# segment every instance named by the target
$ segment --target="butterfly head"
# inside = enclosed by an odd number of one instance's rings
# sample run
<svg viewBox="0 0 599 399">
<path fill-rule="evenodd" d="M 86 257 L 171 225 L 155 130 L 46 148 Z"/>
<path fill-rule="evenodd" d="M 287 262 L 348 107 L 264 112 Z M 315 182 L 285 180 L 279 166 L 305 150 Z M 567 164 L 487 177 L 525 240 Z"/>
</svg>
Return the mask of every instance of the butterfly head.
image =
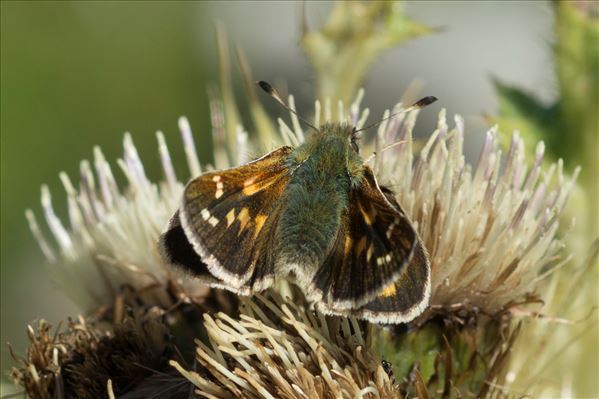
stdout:
<svg viewBox="0 0 599 399">
<path fill-rule="evenodd" d="M 390 115 L 368 126 L 359 128 L 346 123 L 326 123 L 318 128 L 301 116 L 283 100 L 277 90 L 265 81 L 257 81 L 258 86 L 267 93 L 282 106 L 292 113 L 313 130 L 307 141 L 295 150 L 291 160 L 301 165 L 308 160 L 321 176 L 339 177 L 343 174 L 349 178 L 351 186 L 356 188 L 359 184 L 365 169 L 364 162 L 360 156 L 358 143 L 359 133 L 370 129 L 400 114 L 422 108 L 436 101 L 437 97 L 431 96 L 425 97 L 408 107 Z"/>
<path fill-rule="evenodd" d="M 323 145 L 327 144 L 347 147 L 347 150 L 353 150 L 354 153 L 359 154 L 358 137 L 357 131 L 355 127 L 349 124 L 343 123 L 326 123 L 313 133 L 312 137 Z"/>
<path fill-rule="evenodd" d="M 349 124 L 339 123 L 327 123 L 312 131 L 307 137 L 306 142 L 295 150 L 296 159 L 301 162 L 310 159 L 309 163 L 314 165 L 318 169 L 340 176 L 348 177 L 353 185 L 361 179 L 364 167 L 362 158 L 359 153 L 358 138 L 355 127 Z"/>
</svg>

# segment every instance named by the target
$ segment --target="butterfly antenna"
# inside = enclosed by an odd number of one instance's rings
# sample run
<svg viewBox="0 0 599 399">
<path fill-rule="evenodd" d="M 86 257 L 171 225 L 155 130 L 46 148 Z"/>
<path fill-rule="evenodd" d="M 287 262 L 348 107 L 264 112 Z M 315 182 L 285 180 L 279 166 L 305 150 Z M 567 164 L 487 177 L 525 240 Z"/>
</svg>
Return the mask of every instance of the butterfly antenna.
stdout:
<svg viewBox="0 0 599 399">
<path fill-rule="evenodd" d="M 303 122 L 310 127 L 316 131 L 320 130 L 317 128 L 301 116 L 284 102 L 278 92 L 273 86 L 268 83 L 264 81 L 259 81 L 255 82 L 259 85 L 262 90 L 263 90 L 288 111 L 294 114 Z"/>
<path fill-rule="evenodd" d="M 387 150 L 397 146 L 402 145 L 408 142 L 408 140 L 402 140 L 390 144 L 384 147 L 379 151 L 375 151 L 367 158 L 363 161 L 363 164 L 367 164 L 379 154 Z"/>
<path fill-rule="evenodd" d="M 367 130 L 371 128 L 379 125 L 385 121 L 391 119 L 400 114 L 408 112 L 425 107 L 437 101 L 437 97 L 433 96 L 426 96 L 413 104 L 409 107 L 402 110 L 398 112 L 394 113 L 387 117 L 377 122 L 365 127 L 355 131 L 354 133 Z"/>
</svg>

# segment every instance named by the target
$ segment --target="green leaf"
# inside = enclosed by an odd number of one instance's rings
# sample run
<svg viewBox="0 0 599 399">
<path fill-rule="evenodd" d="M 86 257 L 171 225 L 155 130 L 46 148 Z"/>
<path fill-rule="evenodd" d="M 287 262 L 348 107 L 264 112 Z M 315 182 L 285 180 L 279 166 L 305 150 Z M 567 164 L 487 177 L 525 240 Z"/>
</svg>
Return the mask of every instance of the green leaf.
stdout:
<svg viewBox="0 0 599 399">
<path fill-rule="evenodd" d="M 511 135 L 514 130 L 518 130 L 525 142 L 527 151 L 533 156 L 537 142 L 544 141 L 551 158 L 559 154 L 560 136 L 559 120 L 556 110 L 556 106 L 545 106 L 531 95 L 513 86 L 505 84 L 498 80 L 492 80 L 498 96 L 499 106 L 499 116 L 487 116 L 487 120 L 493 124 L 499 124 L 502 133 L 501 138 L 502 144 L 507 147 L 511 139 Z"/>
</svg>

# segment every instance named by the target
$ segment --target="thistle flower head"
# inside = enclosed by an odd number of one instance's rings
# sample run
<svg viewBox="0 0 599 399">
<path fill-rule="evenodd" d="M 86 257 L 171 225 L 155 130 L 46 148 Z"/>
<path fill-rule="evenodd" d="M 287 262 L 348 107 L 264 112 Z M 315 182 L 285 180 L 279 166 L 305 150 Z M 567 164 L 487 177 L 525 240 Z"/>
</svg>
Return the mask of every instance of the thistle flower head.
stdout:
<svg viewBox="0 0 599 399">
<path fill-rule="evenodd" d="M 244 299 L 240 308 L 232 295 L 209 289 L 173 273 L 161 259 L 156 246 L 157 238 L 178 206 L 183 184 L 176 176 L 163 133 L 156 134 L 165 179 L 157 183 L 148 180 L 130 135 L 124 135 L 124 157 L 116 162 L 129 183 L 125 189 L 119 189 L 110 166 L 99 149 L 94 149 L 94 174 L 90 162 L 82 162 L 78 189 L 63 172 L 60 176 L 67 192 L 69 228 L 55 214 L 47 187 L 42 187 L 42 209 L 55 243 L 50 244 L 39 227 L 32 211 L 26 211 L 30 226 L 50 264 L 51 272 L 87 313 L 104 308 L 104 320 L 122 321 L 123 303 L 144 308 L 157 307 L 168 329 L 182 333 L 177 343 L 188 346 L 193 337 L 204 336 L 204 343 L 198 343 L 196 358 L 202 373 L 180 363 L 171 363 L 203 396 L 278 397 L 353 397 L 357 395 L 390 395 L 400 389 L 384 371 L 357 322 L 351 319 L 328 318 L 277 297 Z M 454 314 L 458 309 L 475 310 L 492 315 L 532 296 L 539 282 L 567 259 L 561 257 L 562 244 L 555 238 L 559 218 L 573 181 L 564 181 L 561 161 L 543 170 L 543 144 L 538 144 L 535 162 L 529 167 L 524 157 L 523 142 L 516 132 L 505 158 L 497 144 L 496 129 L 490 129 L 476 166 L 467 165 L 463 151 L 464 123 L 458 115 L 450 129 L 444 111 L 440 113 L 436 129 L 419 151 L 412 135 L 418 111 L 405 113 L 379 124 L 375 141 L 362 147 L 365 161 L 371 164 L 380 181 L 392 189 L 407 215 L 411 218 L 430 255 L 432 267 L 431 307 L 414 324 L 414 329 L 427 323 L 434 314 Z M 317 127 L 326 122 L 346 122 L 362 128 L 370 111 L 360 109 L 362 91 L 348 109 L 339 101 L 335 110 L 330 102 L 316 102 L 313 125 Z M 236 126 L 236 140 L 224 140 L 225 130 L 215 127 L 215 142 L 235 142 L 238 148 L 219 147 L 215 155 L 219 167 L 229 166 L 226 159 L 246 160 L 248 153 L 257 152 L 244 127 Z M 304 131 L 296 115 L 291 112 L 291 126 L 279 119 L 280 135 L 271 137 L 273 142 L 298 146 L 310 132 Z M 182 118 L 179 124 L 191 176 L 202 172 L 188 122 Z M 422 390 L 436 378 L 411 373 L 419 378 L 403 379 L 401 393 L 413 392 L 406 384 Z M 223 104 L 212 101 L 213 121 L 222 120 Z M 204 328 L 187 328 L 204 315 Z M 504 361 L 507 353 L 503 346 L 499 360 Z M 213 316 L 206 310 L 226 310 Z M 289 97 L 290 108 L 294 109 L 293 97 Z M 399 103 L 392 112 L 403 109 Z"/>
<path fill-rule="evenodd" d="M 107 330 L 87 321 L 82 316 L 77 320 L 69 320 L 66 329 L 58 329 L 54 331 L 48 323 L 42 320 L 34 327 L 28 326 L 28 335 L 31 345 L 25 357 L 15 359 L 21 364 L 21 368 L 13 368 L 12 378 L 18 384 L 24 387 L 30 398 L 93 398 L 106 397 L 106 386 L 109 379 L 119 394 L 143 391 L 146 385 L 152 384 L 157 372 L 162 373 L 163 383 L 175 381 L 180 388 L 182 377 L 177 381 L 178 373 L 172 373 L 173 377 L 165 378 L 171 370 L 167 362 L 177 357 L 174 346 L 169 336 L 167 328 L 159 319 L 137 313 L 127 316 L 122 323 L 115 324 L 114 329 Z"/>
<path fill-rule="evenodd" d="M 432 307 L 471 306 L 491 314 L 531 293 L 543 276 L 565 261 L 560 254 L 562 245 L 556 238 L 559 214 L 563 209 L 574 180 L 564 181 L 561 161 L 543 171 L 542 165 L 544 146 L 539 142 L 533 166 L 529 167 L 524 157 L 524 144 L 517 132 L 502 165 L 496 127 L 488 131 L 476 166 L 466 164 L 463 151 L 464 123 L 457 115 L 453 129 L 448 126 L 444 111 L 440 112 L 437 127 L 420 151 L 416 151 L 412 133 L 418 111 L 413 111 L 382 122 L 378 129 L 375 142 L 363 149 L 367 162 L 371 163 L 380 181 L 394 190 L 396 198 L 415 225 L 430 255 L 432 263 Z M 124 135 L 124 157 L 116 162 L 128 181 L 128 187 L 122 191 L 118 189 L 110 166 L 97 147 L 94 151 L 95 176 L 88 161 L 82 161 L 79 191 L 75 188 L 65 173 L 59 174 L 67 192 L 70 229 L 54 215 L 49 190 L 42 186 L 42 203 L 47 224 L 58 245 L 59 256 L 43 236 L 31 211 L 26 211 L 30 226 L 47 258 L 59 272 L 53 275 L 81 284 L 65 284 L 65 289 L 80 291 L 72 292 L 85 309 L 109 302 L 117 289 L 125 284 L 137 289 L 163 283 L 171 277 L 169 269 L 161 261 L 156 249 L 156 239 L 179 202 L 183 184 L 176 177 L 163 134 L 158 132 L 158 146 L 165 178 L 160 183 L 152 183 L 147 177 L 130 135 Z M 330 103 L 316 103 L 314 123 L 316 127 L 325 122 L 346 122 L 362 128 L 368 116 L 368 108 L 360 112 L 361 91 L 349 110 L 339 103 L 335 114 Z M 194 176 L 201 171 L 192 134 L 186 119 L 182 118 L 179 123 L 190 172 Z M 279 118 L 281 141 L 288 145 L 299 145 L 308 133 L 303 130 L 296 115 L 291 113 L 291 128 Z M 252 149 L 244 129 L 239 127 L 238 159 L 244 159 Z M 185 281 L 181 281 L 192 297 L 203 290 Z M 401 103 L 393 111 L 401 110 Z"/>
<path fill-rule="evenodd" d="M 177 207 L 183 184 L 177 180 L 163 134 L 157 132 L 158 148 L 165 178 L 157 184 L 148 179 L 130 134 L 125 134 L 123 144 L 124 156 L 116 162 L 120 170 L 126 177 L 128 185 L 122 191 L 117 185 L 112 168 L 98 147 L 94 149 L 94 171 L 87 160 L 82 161 L 78 190 L 65 172 L 59 173 L 67 195 L 69 222 L 69 229 L 55 214 L 50 193 L 47 186 L 43 186 L 41 200 L 46 223 L 57 245 L 51 245 L 44 236 L 31 210 L 27 210 L 26 215 L 31 229 L 50 264 L 51 274 L 58 279 L 65 291 L 87 312 L 113 302 L 115 296 L 124 285 L 138 292 L 156 285 L 161 286 L 170 280 L 170 272 L 161 261 L 156 249 L 156 240 L 173 210 Z M 193 138 L 187 119 L 181 118 L 179 124 L 190 171 L 193 175 L 201 172 Z M 192 296 L 200 295 L 207 290 L 196 285 L 189 285 L 186 293 Z M 169 299 L 154 291 L 147 295 L 157 295 L 152 301 L 158 305 L 168 304 Z"/>
<path fill-rule="evenodd" d="M 385 369 L 379 358 L 369 350 L 361 327 L 355 320 L 340 318 L 329 318 L 320 314 L 316 315 L 289 301 L 284 301 L 277 294 L 268 298 L 259 295 L 257 301 L 243 299 L 240 318 L 234 319 L 220 312 L 215 317 L 204 315 L 210 346 L 199 343 L 195 358 L 204 374 L 186 370 L 178 363 L 172 362 L 173 366 L 195 385 L 200 396 L 225 399 L 234 396 L 245 398 L 343 398 L 366 397 L 396 397 L 400 394 L 399 387 Z"/>
<path fill-rule="evenodd" d="M 562 162 L 551 165 L 547 171 L 542 168 L 544 146 L 542 142 L 538 144 L 534 164 L 529 167 L 524 156 L 524 144 L 518 133 L 514 133 L 508 153 L 503 157 L 498 141 L 496 126 L 486 133 L 485 142 L 475 166 L 466 164 L 463 151 L 464 125 L 461 117 L 455 116 L 455 126 L 449 129 L 443 110 L 439 116 L 437 127 L 418 154 L 414 154 L 410 118 L 400 118 L 385 123 L 377 132 L 377 147 L 393 146 L 375 158 L 376 169 L 382 181 L 395 189 L 398 200 L 415 223 L 429 253 L 432 265 L 432 307 L 474 307 L 491 314 L 514 302 L 521 301 L 534 292 L 536 286 L 545 274 L 566 261 L 560 253 L 563 245 L 556 237 L 558 218 L 564 207 L 574 180 L 565 181 Z"/>
</svg>

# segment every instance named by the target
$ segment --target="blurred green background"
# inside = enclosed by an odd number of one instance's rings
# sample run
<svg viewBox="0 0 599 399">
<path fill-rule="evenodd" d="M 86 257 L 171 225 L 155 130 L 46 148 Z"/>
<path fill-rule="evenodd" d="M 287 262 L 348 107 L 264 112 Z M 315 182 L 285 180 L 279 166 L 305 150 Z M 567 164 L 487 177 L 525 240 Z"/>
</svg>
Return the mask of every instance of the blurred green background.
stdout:
<svg viewBox="0 0 599 399">
<path fill-rule="evenodd" d="M 206 86 L 217 81 L 213 21 L 222 20 L 232 42 L 245 49 L 256 78 L 287 82 L 289 90 L 296 94 L 300 109 L 306 109 L 312 101 L 313 74 L 299 46 L 301 4 L 292 2 L 174 2 L 1 2 L 1 347 L 3 375 L 10 362 L 4 342 L 12 342 L 18 352 L 25 350 L 25 325 L 40 316 L 53 321 L 77 314 L 78 309 L 53 286 L 43 267 L 43 258 L 25 223 L 24 210 L 31 207 L 40 219 L 40 184 L 49 183 L 58 214 L 65 217 L 64 194 L 57 174 L 64 169 L 75 182 L 80 159 L 91 159 L 93 145 L 100 145 L 110 163 L 121 155 L 123 132 L 130 130 L 150 178 L 161 178 L 154 133 L 159 129 L 165 132 L 173 158 L 182 173 L 185 169 L 176 126 L 180 114 L 189 117 L 203 161 L 209 161 L 211 147 Z M 479 115 L 496 112 L 497 103 L 490 77 L 495 77 L 528 90 L 549 103 L 556 95 L 550 45 L 553 16 L 548 2 L 428 2 L 406 2 L 407 15 L 430 26 L 443 28 L 443 32 L 415 40 L 384 54 L 367 76 L 365 102 L 375 116 L 396 102 L 413 79 L 422 79 L 425 94 L 434 94 L 442 100 L 423 115 L 418 127 L 421 133 L 430 132 L 440 106 L 465 116 L 470 137 L 466 144 L 473 155 L 479 150 L 486 124 Z M 308 2 L 306 9 L 309 24 L 315 28 L 324 22 L 328 4 Z"/>
<path fill-rule="evenodd" d="M 1 13 L 1 192 L 1 219 L 2 369 L 6 370 L 8 358 L 5 342 L 10 341 L 22 352 L 24 326 L 35 318 L 44 317 L 54 321 L 78 311 L 48 280 L 42 256 L 25 223 L 24 210 L 31 207 L 40 218 L 40 185 L 47 182 L 54 196 L 54 204 L 60 216 L 67 216 L 63 192 L 57 173 L 64 169 L 76 182 L 80 159 L 91 158 L 93 145 L 100 145 L 108 159 L 113 161 L 121 155 L 123 131 L 131 131 L 149 175 L 159 179 L 159 164 L 155 143 L 155 130 L 160 129 L 174 138 L 179 115 L 186 114 L 197 132 L 208 132 L 206 80 L 214 68 L 213 57 L 203 57 L 212 53 L 201 33 L 212 31 L 201 27 L 208 22 L 203 20 L 200 5 L 192 3 L 167 4 L 158 2 L 138 3 L 3 2 Z M 210 153 L 210 147 L 200 140 L 199 147 L 204 156 Z M 173 157 L 181 156 L 180 146 L 173 145 Z"/>
</svg>

